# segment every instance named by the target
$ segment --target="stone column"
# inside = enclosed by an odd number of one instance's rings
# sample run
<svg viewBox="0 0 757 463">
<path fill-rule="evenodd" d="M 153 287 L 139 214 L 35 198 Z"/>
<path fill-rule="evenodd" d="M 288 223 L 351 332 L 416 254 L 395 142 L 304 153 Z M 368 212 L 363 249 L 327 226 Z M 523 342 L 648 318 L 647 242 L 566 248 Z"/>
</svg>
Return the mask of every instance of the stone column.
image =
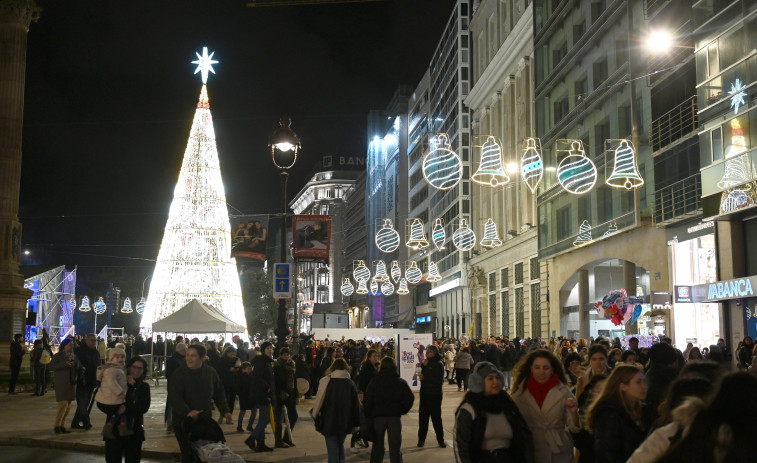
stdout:
<svg viewBox="0 0 757 463">
<path fill-rule="evenodd" d="M 636 266 L 633 262 L 627 261 L 623 261 L 623 285 L 626 291 L 629 296 L 635 296 L 637 283 L 636 280 Z M 627 325 L 629 334 L 638 334 L 637 323 Z"/>
<path fill-rule="evenodd" d="M 587 269 L 581 269 L 577 271 L 578 277 L 578 283 L 579 327 L 580 338 L 589 339 L 590 335 L 590 312 L 585 310 L 586 305 L 589 303 L 589 275 Z"/>
<path fill-rule="evenodd" d="M 27 38 L 30 23 L 37 20 L 41 10 L 32 0 L 0 0 L 0 363 L 4 369 L 8 367 L 9 346 L 14 333 L 23 333 L 25 326 L 25 309 L 31 292 L 23 287 L 24 280 L 19 271 L 21 248 L 21 225 L 18 219 L 22 149 L 22 136 Z"/>
</svg>

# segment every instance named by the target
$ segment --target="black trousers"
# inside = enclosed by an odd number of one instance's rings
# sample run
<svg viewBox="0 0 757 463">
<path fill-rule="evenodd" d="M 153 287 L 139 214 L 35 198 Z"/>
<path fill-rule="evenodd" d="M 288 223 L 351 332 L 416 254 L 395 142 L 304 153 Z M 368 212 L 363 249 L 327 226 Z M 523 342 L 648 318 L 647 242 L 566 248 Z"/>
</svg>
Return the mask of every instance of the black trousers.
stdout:
<svg viewBox="0 0 757 463">
<path fill-rule="evenodd" d="M 114 440 L 105 440 L 105 459 L 106 463 L 121 463 L 125 460 L 125 463 L 139 463 L 141 459 L 141 454 L 142 442 L 141 438 L 135 435 L 124 437 L 118 437 Z"/>
<path fill-rule="evenodd" d="M 426 395 L 420 394 L 419 417 L 419 424 L 418 437 L 419 441 L 425 441 L 428 431 L 428 422 L 430 417 L 436 436 L 437 442 L 442 442 L 444 439 L 444 431 L 442 425 L 441 413 L 442 395 Z"/>
<path fill-rule="evenodd" d="M 195 455 L 187 436 L 183 431 L 182 423 L 174 423 L 174 428 L 173 430 L 179 446 L 181 454 L 181 463 L 196 463 Z"/>
<path fill-rule="evenodd" d="M 11 363 L 10 367 L 11 371 L 11 375 L 10 379 L 8 392 L 10 393 L 15 392 L 15 387 L 17 383 L 21 366 L 20 362 L 16 364 Z"/>
<path fill-rule="evenodd" d="M 390 463 L 401 463 L 402 459 L 401 449 L 401 434 L 402 428 L 401 421 L 401 417 L 375 417 L 373 421 L 374 439 L 370 457 L 370 463 L 382 463 L 385 451 L 384 444 L 384 433 L 388 434 L 388 439 L 390 459 Z"/>
<path fill-rule="evenodd" d="M 72 426 L 81 424 L 86 427 L 91 425 L 90 415 L 89 417 L 88 407 L 94 392 L 94 387 L 77 385 L 76 392 L 76 397 L 77 407 L 72 422 Z"/>
</svg>

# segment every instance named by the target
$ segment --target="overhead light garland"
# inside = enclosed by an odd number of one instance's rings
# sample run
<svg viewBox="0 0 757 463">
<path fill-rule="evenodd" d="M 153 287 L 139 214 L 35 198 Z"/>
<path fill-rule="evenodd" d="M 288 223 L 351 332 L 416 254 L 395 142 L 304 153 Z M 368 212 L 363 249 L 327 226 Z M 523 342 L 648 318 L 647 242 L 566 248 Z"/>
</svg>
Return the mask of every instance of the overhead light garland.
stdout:
<svg viewBox="0 0 757 463">
<path fill-rule="evenodd" d="M 131 301 L 129 297 L 125 297 L 121 311 L 121 313 L 132 313 L 133 311 L 132 307 L 131 306 Z"/>
<path fill-rule="evenodd" d="M 486 141 L 481 148 L 481 159 L 480 164 L 476 172 L 471 176 L 471 180 L 482 185 L 497 187 L 508 183 L 510 180 L 509 176 L 505 173 L 502 158 L 502 147 L 494 136 L 487 136 Z"/>
<path fill-rule="evenodd" d="M 463 251 L 469 251 L 475 246 L 476 236 L 474 232 L 469 228 L 467 219 L 463 218 L 460 220 L 460 224 L 457 230 L 453 233 L 452 242 L 457 249 Z"/>
<path fill-rule="evenodd" d="M 83 312 L 87 312 L 91 310 L 90 302 L 88 296 L 83 296 L 79 308 L 79 310 Z"/>
<path fill-rule="evenodd" d="M 370 278 L 371 274 L 370 270 L 366 266 L 364 260 L 358 260 L 352 265 L 354 266 L 353 275 L 354 278 L 358 283 L 363 282 L 367 282 Z"/>
<path fill-rule="evenodd" d="M 360 295 L 364 295 L 368 293 L 368 289 L 366 284 L 368 280 L 360 280 L 362 281 L 358 281 L 358 286 L 355 290 L 355 293 Z"/>
<path fill-rule="evenodd" d="M 432 232 L 432 240 L 434 244 L 438 251 L 445 249 L 444 245 L 446 240 L 446 233 L 444 228 L 443 223 L 441 218 L 436 218 L 434 224 Z"/>
<path fill-rule="evenodd" d="M 353 294 L 355 290 L 355 289 L 349 278 L 344 278 L 340 289 L 343 296 L 347 297 Z"/>
<path fill-rule="evenodd" d="M 397 290 L 397 294 L 401 295 L 405 295 L 409 294 L 409 291 L 407 282 L 405 278 L 401 278 L 399 282 L 399 285 Z"/>
<path fill-rule="evenodd" d="M 393 228 L 391 219 L 383 219 L 383 223 L 382 228 L 377 231 L 375 238 L 376 245 L 379 250 L 385 253 L 390 253 L 396 250 L 399 246 L 400 238 L 398 232 Z"/>
<path fill-rule="evenodd" d="M 544 169 L 542 161 L 540 140 L 537 138 L 527 138 L 523 155 L 521 159 L 521 176 L 533 195 L 536 190 L 542 178 Z"/>
<path fill-rule="evenodd" d="M 399 263 L 397 260 L 393 260 L 391 264 L 391 268 L 390 273 L 392 280 L 396 283 L 398 283 L 402 275 L 402 271 L 400 267 Z"/>
<path fill-rule="evenodd" d="M 102 297 L 99 297 L 97 301 L 93 304 L 94 308 L 94 312 L 98 315 L 102 315 L 107 310 L 107 306 Z"/>
<path fill-rule="evenodd" d="M 383 260 L 379 260 L 374 262 L 375 266 L 375 270 L 374 277 L 375 280 L 380 282 L 389 281 L 389 275 L 387 274 L 386 265 Z"/>
<path fill-rule="evenodd" d="M 610 187 L 629 190 L 639 188 L 645 183 L 638 171 L 636 163 L 636 158 L 633 145 L 626 140 L 620 140 L 619 146 L 614 152 L 614 161 L 613 170 L 610 175 L 606 177 L 605 183 Z"/>
<path fill-rule="evenodd" d="M 423 275 L 422 272 L 415 261 L 411 261 L 409 266 L 405 272 L 407 282 L 411 284 L 416 284 L 421 281 Z"/>
<path fill-rule="evenodd" d="M 424 225 L 422 220 L 418 218 L 413 218 L 411 221 L 409 238 L 406 244 L 407 247 L 413 249 L 423 249 L 428 247 L 428 241 L 425 235 Z"/>
<path fill-rule="evenodd" d="M 427 182 L 433 187 L 440 190 L 447 190 L 452 188 L 458 184 L 462 177 L 463 169 L 462 163 L 458 155 L 450 149 L 449 136 L 446 134 L 439 134 L 432 138 L 432 143 L 435 144 L 435 149 L 428 153 L 424 158 L 422 167 L 422 171 Z"/>
<path fill-rule="evenodd" d="M 394 285 L 390 282 L 388 281 L 381 284 L 381 291 L 384 296 L 389 296 L 393 294 L 395 290 Z"/>
<path fill-rule="evenodd" d="M 432 283 L 440 281 L 442 278 L 439 272 L 437 264 L 432 260 L 429 263 L 429 269 L 427 278 L 427 281 L 432 282 Z"/>
<path fill-rule="evenodd" d="M 502 241 L 499 237 L 496 224 L 490 217 L 485 224 L 484 229 L 484 234 L 483 238 L 480 243 L 483 247 L 492 248 L 502 245 Z"/>
<path fill-rule="evenodd" d="M 136 312 L 141 315 L 143 314 L 145 309 L 146 301 L 144 297 L 141 297 L 139 302 L 137 303 L 136 308 Z"/>
<path fill-rule="evenodd" d="M 568 192 L 574 194 L 581 194 L 591 190 L 595 185 L 597 178 L 597 169 L 593 163 L 585 154 L 583 144 L 581 140 L 572 140 L 569 155 L 562 159 L 557 168 L 557 176 L 559 184 Z"/>
<path fill-rule="evenodd" d="M 378 294 L 380 289 L 379 285 L 377 281 L 378 280 L 372 279 L 370 285 L 370 290 L 371 292 L 374 296 Z"/>
</svg>

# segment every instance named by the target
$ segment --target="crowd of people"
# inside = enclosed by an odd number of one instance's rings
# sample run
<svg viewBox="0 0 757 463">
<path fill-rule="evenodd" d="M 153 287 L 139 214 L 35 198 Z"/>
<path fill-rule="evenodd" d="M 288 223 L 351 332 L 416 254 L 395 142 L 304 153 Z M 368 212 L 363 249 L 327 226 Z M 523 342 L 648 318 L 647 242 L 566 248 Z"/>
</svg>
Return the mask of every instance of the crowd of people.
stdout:
<svg viewBox="0 0 757 463">
<path fill-rule="evenodd" d="M 752 461 L 757 447 L 747 436 L 751 416 L 757 412 L 757 380 L 752 371 L 754 344 L 748 337 L 731 353 L 723 340 L 702 350 L 690 344 L 682 353 L 665 337 L 652 346 L 641 346 L 635 337 L 624 346 L 619 339 L 551 339 L 547 342 L 491 337 L 477 340 L 439 338 L 426 348 L 416 376 L 420 380 L 417 447 L 425 447 L 430 420 L 438 447 L 446 448 L 442 417 L 443 384 L 457 385 L 460 400 L 455 412 L 453 432 L 454 455 L 457 462 L 576 462 L 621 463 L 690 461 L 741 462 Z M 184 462 L 194 461 L 193 437 L 198 426 L 233 425 L 235 408 L 237 432 L 250 432 L 245 444 L 257 453 L 295 447 L 294 429 L 299 419 L 297 407 L 301 399 L 312 399 L 311 415 L 317 431 L 323 435 L 329 462 L 344 462 L 347 435 L 353 452 L 371 446 L 370 462 L 383 461 L 387 439 L 390 462 L 401 462 L 402 416 L 409 412 L 417 398 L 406 381 L 399 376 L 393 342 L 379 343 L 358 340 L 318 341 L 303 337 L 275 349 L 271 342 L 247 343 L 237 336 L 227 342 L 193 339 L 156 340 L 156 346 L 137 338 L 99 340 L 92 335 L 63 339 L 54 355 L 46 337 L 36 341 L 31 352 L 37 395 L 45 395 L 47 371 L 53 371 L 57 411 L 53 431 L 65 434 L 70 403 L 77 402 L 70 428 L 88 430 L 93 427 L 89 412 L 92 402 L 105 414 L 102 434 L 106 444 L 106 461 L 139 461 L 144 434 L 143 416 L 150 407 L 150 388 L 145 380 L 149 366 L 139 352 L 164 350 L 168 396 L 165 410 L 166 430 L 175 434 Z M 18 335 L 11 347 L 12 384 L 19 358 L 27 353 Z M 273 447 L 266 445 L 266 427 L 273 424 Z"/>
</svg>

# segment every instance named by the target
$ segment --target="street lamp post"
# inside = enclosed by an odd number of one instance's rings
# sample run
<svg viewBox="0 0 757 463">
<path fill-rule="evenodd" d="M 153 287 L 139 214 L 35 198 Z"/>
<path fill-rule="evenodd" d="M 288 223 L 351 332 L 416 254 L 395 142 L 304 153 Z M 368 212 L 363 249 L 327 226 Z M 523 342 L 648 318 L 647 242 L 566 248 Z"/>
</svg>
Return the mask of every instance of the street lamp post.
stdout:
<svg viewBox="0 0 757 463">
<path fill-rule="evenodd" d="M 301 146 L 300 141 L 295 132 L 290 129 L 291 119 L 285 116 L 280 119 L 279 126 L 268 139 L 274 166 L 280 170 L 282 202 L 282 223 L 280 233 L 280 259 L 283 264 L 287 261 L 286 255 L 287 247 L 286 245 L 287 191 L 288 170 L 296 163 L 298 151 Z M 279 303 L 276 328 L 274 332 L 277 338 L 277 348 L 282 347 L 285 343 L 289 330 L 287 326 L 287 299 L 281 298 Z"/>
</svg>

